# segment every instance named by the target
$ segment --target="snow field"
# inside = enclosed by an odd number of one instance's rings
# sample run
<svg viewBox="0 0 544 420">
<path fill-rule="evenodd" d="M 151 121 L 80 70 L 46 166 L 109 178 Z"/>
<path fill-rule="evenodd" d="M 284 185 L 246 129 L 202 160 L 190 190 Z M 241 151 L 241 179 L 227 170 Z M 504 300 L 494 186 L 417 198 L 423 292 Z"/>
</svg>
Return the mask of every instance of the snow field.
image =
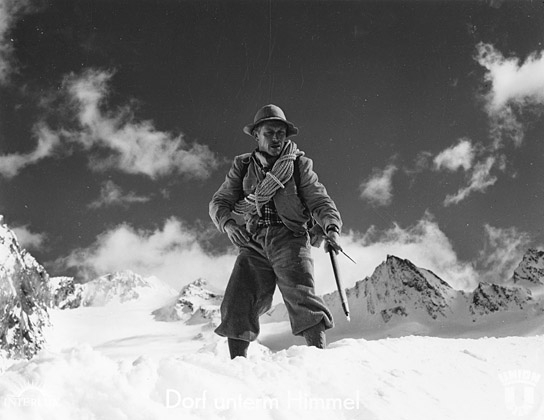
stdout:
<svg viewBox="0 0 544 420">
<path fill-rule="evenodd" d="M 544 337 L 521 337 L 469 339 L 447 339 L 411 336 L 400 338 L 371 341 L 348 339 L 333 343 L 325 351 L 296 345 L 274 354 L 259 344 L 251 345 L 249 359 L 229 360 L 224 338 L 206 346 L 201 351 L 166 357 L 111 358 L 85 344 L 55 352 L 42 351 L 34 360 L 12 364 L 4 373 L 0 381 L 0 418 L 4 420 L 69 420 L 80 419 L 89 420 L 250 419 L 277 420 L 304 419 L 419 420 L 423 419 L 458 420 L 541 418 L 544 413 L 542 402 L 544 381 L 539 379 L 544 370 Z M 513 408 L 508 406 L 503 379 L 509 375 L 515 377 L 518 372 L 531 372 L 537 380 L 533 387 L 535 398 L 530 415 L 516 416 Z"/>
</svg>

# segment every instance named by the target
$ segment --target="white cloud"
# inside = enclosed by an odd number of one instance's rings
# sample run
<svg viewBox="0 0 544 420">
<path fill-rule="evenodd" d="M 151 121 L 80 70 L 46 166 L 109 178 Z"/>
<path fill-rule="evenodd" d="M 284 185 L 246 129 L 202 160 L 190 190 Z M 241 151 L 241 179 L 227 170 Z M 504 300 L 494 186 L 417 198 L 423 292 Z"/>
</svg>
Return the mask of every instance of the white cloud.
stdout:
<svg viewBox="0 0 544 420">
<path fill-rule="evenodd" d="M 486 109 L 490 117 L 491 127 L 491 133 L 495 148 L 500 148 L 505 139 L 509 139 L 517 146 L 521 145 L 524 134 L 524 127 L 519 118 L 526 108 L 533 106 L 539 106 L 544 105 L 544 55 L 542 51 L 532 53 L 522 64 L 520 59 L 516 57 L 507 58 L 491 44 L 479 43 L 477 47 L 478 52 L 476 58 L 479 64 L 487 69 L 485 80 L 490 83 L 490 88 L 485 96 L 486 102 Z"/>
<path fill-rule="evenodd" d="M 75 267 L 90 277 L 118 270 L 130 269 L 143 275 L 155 275 L 177 289 L 201 276 L 218 288 L 224 288 L 230 276 L 236 256 L 232 253 L 212 255 L 204 251 L 200 243 L 204 233 L 175 218 L 169 218 L 160 229 L 147 230 L 137 229 L 127 224 L 122 224 L 100 235 L 91 247 L 76 250 L 62 261 L 64 267 Z M 372 228 L 363 235 L 353 232 L 341 236 L 341 244 L 347 254 L 356 260 L 356 265 L 343 256 L 339 255 L 339 266 L 345 287 L 351 287 L 358 281 L 369 275 L 389 254 L 408 259 L 418 266 L 432 270 L 455 288 L 470 289 L 475 287 L 477 274 L 470 264 L 458 260 L 451 243 L 429 214 L 414 225 L 404 228 L 397 225 L 380 233 Z M 336 289 L 329 256 L 321 249 L 312 248 L 315 264 L 316 293 L 323 294 Z"/>
<path fill-rule="evenodd" d="M 529 246 L 531 238 L 527 233 L 521 232 L 515 227 L 507 228 L 496 228 L 486 224 L 485 227 L 486 241 L 484 249 L 480 253 L 480 258 L 478 262 L 483 273 L 482 280 L 497 283 L 501 283 L 508 280 L 512 277 L 514 269 L 517 267 Z"/>
<path fill-rule="evenodd" d="M 137 229 L 127 224 L 122 224 L 100 235 L 91 247 L 77 250 L 62 261 L 66 267 L 76 267 L 90 276 L 99 275 L 119 270 L 130 269 L 144 276 L 155 275 L 178 290 L 184 285 L 201 277 L 218 287 L 224 287 L 235 260 L 234 255 L 226 254 L 219 256 L 213 256 L 205 252 L 199 243 L 199 233 L 176 218 L 166 220 L 163 227 L 152 230 Z"/>
<path fill-rule="evenodd" d="M 47 238 L 44 233 L 40 233 L 32 232 L 27 224 L 22 226 L 17 226 L 10 228 L 15 234 L 19 243 L 22 248 L 32 250 L 36 250 L 40 249 L 43 245 Z"/>
<path fill-rule="evenodd" d="M 188 144 L 181 134 L 176 136 L 171 133 L 157 130 L 151 121 L 136 121 L 130 106 L 110 110 L 106 109 L 111 73 L 97 70 L 87 70 L 80 76 L 72 75 L 65 78 L 61 95 L 68 95 L 69 108 L 75 113 L 77 129 L 67 129 L 63 127 L 53 130 L 42 122 L 35 126 L 35 134 L 38 139 L 38 145 L 34 151 L 26 154 L 16 153 L 0 156 L 0 175 L 7 177 L 14 177 L 24 168 L 54 154 L 65 155 L 78 146 L 89 154 L 89 165 L 93 170 L 102 171 L 112 169 L 131 174 L 143 174 L 153 179 L 172 174 L 178 174 L 190 179 L 205 179 L 217 168 L 220 162 L 208 146 L 197 143 Z M 67 114 L 67 107 L 62 105 L 62 113 Z"/>
<path fill-rule="evenodd" d="M 136 121 L 129 106 L 112 111 L 104 110 L 109 89 L 108 85 L 113 73 L 97 70 L 88 70 L 80 76 L 74 75 L 65 78 L 64 85 L 72 100 L 80 127 L 72 133 L 71 140 L 78 143 L 91 153 L 91 167 L 98 171 L 114 169 L 133 174 L 144 174 L 154 179 L 161 176 L 178 173 L 189 178 L 207 178 L 218 165 L 217 159 L 207 146 L 196 143 L 188 144 L 181 135 L 175 136 L 170 133 L 157 130 L 151 121 Z"/>
<path fill-rule="evenodd" d="M 141 203 L 150 201 L 150 197 L 139 196 L 132 192 L 124 193 L 121 187 L 116 184 L 113 181 L 109 180 L 102 184 L 100 193 L 100 197 L 96 200 L 89 204 L 89 207 L 95 209 L 97 208 L 115 205 L 127 206 L 133 203 Z"/>
<path fill-rule="evenodd" d="M 360 185 L 361 192 L 360 196 L 361 198 L 369 201 L 372 205 L 379 206 L 386 206 L 391 204 L 393 198 L 392 191 L 392 177 L 398 168 L 394 165 L 390 164 L 384 170 L 374 169 L 372 175 Z"/>
<path fill-rule="evenodd" d="M 439 170 L 444 168 L 451 171 L 455 171 L 462 167 L 466 171 L 470 170 L 472 166 L 475 153 L 475 151 L 471 141 L 467 139 L 461 139 L 457 144 L 446 149 L 438 154 L 433 160 L 435 169 Z"/>
<path fill-rule="evenodd" d="M 38 143 L 35 149 L 29 153 L 23 154 L 14 153 L 12 154 L 0 155 L 0 175 L 9 178 L 16 176 L 24 168 L 48 157 L 52 156 L 57 148 L 61 143 L 59 136 L 43 125 L 37 125 L 35 128 L 35 135 L 38 139 Z"/>
<path fill-rule="evenodd" d="M 521 104 L 544 104 L 544 57 L 543 52 L 533 52 L 521 65 L 518 57 L 505 58 L 502 53 L 489 44 L 481 43 L 476 46 L 478 50 L 477 61 L 488 70 L 485 79 L 491 83 L 491 88 L 488 94 L 488 107 L 491 114 L 499 111 L 510 103 Z"/>
<path fill-rule="evenodd" d="M 491 174 L 491 170 L 496 165 L 497 160 L 494 156 L 490 156 L 485 161 L 477 163 L 474 167 L 467 185 L 459 190 L 456 194 L 447 196 L 444 202 L 446 206 L 453 204 L 457 204 L 469 196 L 472 192 L 482 192 L 497 182 L 497 177 Z"/>
<path fill-rule="evenodd" d="M 497 176 L 490 174 L 493 168 L 505 171 L 506 163 L 505 158 L 501 151 L 507 146 L 508 142 L 516 147 L 520 147 L 524 139 L 527 111 L 532 108 L 544 106 L 544 52 L 536 52 L 532 54 L 523 62 L 517 57 L 507 58 L 491 44 L 479 43 L 477 47 L 476 61 L 487 70 L 484 77 L 490 88 L 484 95 L 485 103 L 485 108 L 489 118 L 489 134 L 492 144 L 484 150 L 476 150 L 465 140 L 461 141 L 458 145 L 443 152 L 436 156 L 434 161 L 436 170 L 443 167 L 450 170 L 455 170 L 461 167 L 470 173 L 466 186 L 462 188 L 455 194 L 446 196 L 444 205 L 456 204 L 465 199 L 473 192 L 484 192 L 497 181 Z M 473 163 L 478 157 L 479 163 Z"/>
<path fill-rule="evenodd" d="M 341 236 L 340 243 L 346 253 L 358 263 L 354 264 L 342 255 L 338 257 L 340 273 L 345 287 L 351 287 L 358 281 L 372 274 L 375 268 L 390 255 L 409 260 L 419 267 L 431 270 L 457 290 L 473 290 L 481 280 L 500 282 L 506 278 L 505 274 L 511 275 L 512 267 L 521 261 L 524 248 L 528 243 L 528 236 L 513 229 L 501 229 L 485 226 L 487 241 L 476 262 L 467 262 L 459 259 L 452 243 L 431 215 L 427 213 L 415 224 L 405 227 L 395 224 L 391 228 L 381 231 L 372 227 L 364 234 L 352 231 Z M 119 270 L 130 269 L 142 275 L 156 275 L 176 289 L 200 277 L 207 279 L 211 284 L 224 290 L 230 276 L 236 256 L 233 251 L 215 255 L 204 251 L 202 244 L 209 233 L 203 228 L 190 227 L 182 221 L 172 217 L 164 222 L 164 226 L 149 230 L 137 229 L 127 224 L 122 224 L 98 236 L 96 241 L 90 247 L 76 250 L 62 261 L 63 267 L 75 267 L 90 277 Z M 322 294 L 337 290 L 329 257 L 322 248 L 312 248 L 315 271 L 316 293 Z"/>
</svg>

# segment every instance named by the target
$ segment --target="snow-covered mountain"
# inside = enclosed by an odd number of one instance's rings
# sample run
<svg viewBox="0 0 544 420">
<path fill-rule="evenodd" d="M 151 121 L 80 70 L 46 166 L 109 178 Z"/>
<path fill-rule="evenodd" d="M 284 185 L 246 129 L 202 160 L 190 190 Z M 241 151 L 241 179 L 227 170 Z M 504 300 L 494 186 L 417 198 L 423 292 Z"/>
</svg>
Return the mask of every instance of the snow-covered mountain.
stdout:
<svg viewBox="0 0 544 420">
<path fill-rule="evenodd" d="M 356 337 L 375 338 L 416 334 L 443 336 L 461 336 L 483 334 L 492 334 L 498 325 L 526 323 L 526 329 L 535 327 L 529 321 L 536 318 L 544 318 L 544 302 L 534 298 L 531 291 L 524 287 L 482 283 L 471 293 L 455 290 L 431 271 L 417 267 L 410 261 L 389 255 L 384 262 L 377 267 L 372 275 L 358 282 L 351 288 L 346 290 L 351 313 L 351 324 L 346 321 L 337 290 L 324 296 L 324 300 L 335 318 L 336 326 L 331 332 L 336 339 L 346 337 Z M 261 319 L 266 323 L 288 321 L 287 312 L 284 304 L 279 304 Z"/>
<path fill-rule="evenodd" d="M 30 253 L 20 247 L 15 234 L 3 222 L 2 215 L 0 218 L 0 347 L 9 357 L 18 358 L 30 358 L 43 347 L 44 341 L 42 331 L 49 323 L 48 307 L 51 303 L 51 295 L 48 282 L 49 277 L 46 271 L 34 258 Z"/>
<path fill-rule="evenodd" d="M 518 267 L 514 271 L 512 279 L 512 284 L 520 285 L 531 288 L 539 288 L 544 286 L 544 251 L 533 249 L 529 249 L 524 256 Z"/>
<path fill-rule="evenodd" d="M 223 296 L 216 291 L 212 291 L 207 283 L 204 279 L 197 279 L 197 280 L 185 286 L 180 292 L 175 302 L 162 307 L 152 312 L 157 321 L 184 321 L 188 324 L 197 324 L 209 322 L 213 324 L 217 322 L 220 316 L 219 307 Z"/>
<path fill-rule="evenodd" d="M 148 277 L 143 277 L 129 270 L 124 270 L 106 274 L 83 284 L 74 283 L 73 278 L 67 277 L 61 277 L 53 278 L 52 284 L 55 305 L 60 309 L 69 309 L 81 306 L 102 306 L 114 302 L 122 303 L 134 300 L 147 299 L 157 299 L 170 297 L 175 295 L 175 290 L 154 276 Z"/>
</svg>

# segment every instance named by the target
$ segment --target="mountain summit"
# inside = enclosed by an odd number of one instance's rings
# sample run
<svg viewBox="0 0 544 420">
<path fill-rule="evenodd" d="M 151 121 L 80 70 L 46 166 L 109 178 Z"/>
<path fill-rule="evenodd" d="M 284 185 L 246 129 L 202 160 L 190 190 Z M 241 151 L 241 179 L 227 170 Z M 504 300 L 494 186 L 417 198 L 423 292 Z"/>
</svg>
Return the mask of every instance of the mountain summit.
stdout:
<svg viewBox="0 0 544 420">
<path fill-rule="evenodd" d="M 347 290 L 347 294 L 353 321 L 357 326 L 347 324 L 342 313 L 338 291 L 324 296 L 335 317 L 339 330 L 352 330 L 366 331 L 369 336 L 383 336 L 417 334 L 446 336 L 473 333 L 477 330 L 491 332 L 508 323 L 515 323 L 544 314 L 544 303 L 534 298 L 529 288 L 485 283 L 480 283 L 476 289 L 469 293 L 455 289 L 431 271 L 417 267 L 409 261 L 393 256 L 388 256 L 385 262 L 379 265 L 371 276 L 357 282 L 353 288 Z M 526 274 L 523 281 L 534 282 L 534 277 L 541 260 L 532 258 L 530 264 L 520 264 L 521 267 L 530 267 L 532 271 L 527 268 L 522 272 Z M 541 255 L 534 252 L 530 255 Z"/>
<path fill-rule="evenodd" d="M 530 289 L 519 285 L 505 285 L 481 283 L 471 292 L 456 290 L 430 270 L 418 267 L 408 260 L 389 255 L 375 270 L 371 276 L 359 281 L 346 291 L 351 313 L 351 322 L 346 321 L 337 290 L 325 295 L 324 300 L 334 316 L 335 326 L 329 333 L 332 340 L 350 337 L 378 338 L 409 335 L 427 335 L 447 337 L 497 335 L 528 332 L 540 328 L 544 314 L 544 301 L 534 297 Z M 542 253 L 531 251 L 517 271 L 524 274 L 523 281 L 536 285 L 541 272 Z M 286 306 L 282 303 L 273 308 L 262 318 L 263 324 L 288 321 Z"/>
<path fill-rule="evenodd" d="M 521 285 L 531 288 L 544 286 L 544 252 L 536 249 L 529 249 L 523 257 L 521 262 L 515 270 L 512 279 L 512 284 Z"/>
<path fill-rule="evenodd" d="M 212 290 L 204 279 L 198 279 L 182 288 L 175 302 L 162 307 L 152 312 L 157 321 L 184 321 L 189 324 L 212 323 L 217 323 L 219 319 L 219 307 L 222 300 L 223 296 Z"/>
</svg>

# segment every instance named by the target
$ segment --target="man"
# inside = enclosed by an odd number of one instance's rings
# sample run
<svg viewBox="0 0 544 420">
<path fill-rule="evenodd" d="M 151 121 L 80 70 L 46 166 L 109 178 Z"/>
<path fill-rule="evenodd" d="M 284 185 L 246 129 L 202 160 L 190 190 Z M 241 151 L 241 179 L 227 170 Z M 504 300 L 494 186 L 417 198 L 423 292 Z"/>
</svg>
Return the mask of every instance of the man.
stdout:
<svg viewBox="0 0 544 420">
<path fill-rule="evenodd" d="M 337 243 L 342 224 L 339 212 L 313 170 L 312 160 L 306 157 L 289 138 L 299 133 L 292 122 L 287 120 L 283 111 L 275 105 L 266 105 L 257 112 L 252 123 L 244 127 L 243 131 L 254 138 L 258 145 L 256 150 L 236 157 L 225 180 L 210 202 L 210 216 L 220 231 L 226 233 L 233 244 L 239 248 L 239 253 L 225 292 L 221 308 L 221 323 L 214 332 L 227 338 L 231 358 L 246 356 L 249 343 L 257 338 L 259 331 L 259 316 L 270 309 L 276 284 L 282 294 L 289 316 L 293 334 L 304 336 L 308 345 L 325 348 L 325 330 L 333 327 L 332 316 L 322 299 L 315 294 L 309 227 L 313 218 L 333 243 Z M 234 215 L 243 215 L 245 223 L 239 226 Z"/>
</svg>

